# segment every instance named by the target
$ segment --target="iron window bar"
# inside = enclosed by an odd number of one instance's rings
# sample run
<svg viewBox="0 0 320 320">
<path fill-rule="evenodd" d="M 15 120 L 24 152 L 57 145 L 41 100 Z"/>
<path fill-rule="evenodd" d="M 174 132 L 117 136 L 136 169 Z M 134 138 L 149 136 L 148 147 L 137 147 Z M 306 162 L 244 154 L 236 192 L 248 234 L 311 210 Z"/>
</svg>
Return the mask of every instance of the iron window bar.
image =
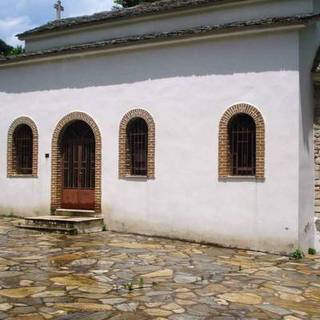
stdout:
<svg viewBox="0 0 320 320">
<path fill-rule="evenodd" d="M 130 176 L 147 176 L 147 169 L 148 137 L 148 128 L 147 124 L 144 119 L 140 118 L 133 118 L 129 123 L 127 127 L 127 147 L 128 157 L 130 168 Z"/>
<path fill-rule="evenodd" d="M 33 135 L 32 130 L 27 124 L 22 124 L 15 129 L 13 141 L 14 140 L 13 154 L 15 161 L 15 174 L 28 175 L 32 174 L 33 154 Z"/>
<path fill-rule="evenodd" d="M 256 172 L 256 126 L 254 120 L 249 115 L 245 114 L 237 114 L 230 120 L 228 128 L 229 138 L 230 156 L 231 176 L 255 176 Z"/>
</svg>

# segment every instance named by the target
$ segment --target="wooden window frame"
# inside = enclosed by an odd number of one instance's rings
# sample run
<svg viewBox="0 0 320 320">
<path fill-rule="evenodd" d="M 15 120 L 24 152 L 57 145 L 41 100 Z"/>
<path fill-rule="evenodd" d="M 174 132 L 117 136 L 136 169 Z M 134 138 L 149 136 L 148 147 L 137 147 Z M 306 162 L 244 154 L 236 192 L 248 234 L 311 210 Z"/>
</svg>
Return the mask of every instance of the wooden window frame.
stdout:
<svg viewBox="0 0 320 320">
<path fill-rule="evenodd" d="M 126 142 L 127 146 L 127 150 L 129 158 L 130 168 L 130 172 L 131 176 L 147 176 L 148 156 L 148 126 L 144 119 L 136 117 L 130 120 L 127 126 L 126 131 L 126 136 L 127 140 Z"/>
<path fill-rule="evenodd" d="M 13 155 L 15 172 L 19 175 L 28 175 L 32 174 L 33 144 L 33 135 L 32 130 L 29 126 L 25 124 L 20 124 L 15 130 L 13 134 Z"/>
<path fill-rule="evenodd" d="M 248 176 L 250 177 L 255 176 L 256 168 L 256 126 L 254 121 L 251 116 L 243 113 L 238 113 L 231 118 L 228 124 L 229 151 L 231 170 L 231 176 Z"/>
</svg>

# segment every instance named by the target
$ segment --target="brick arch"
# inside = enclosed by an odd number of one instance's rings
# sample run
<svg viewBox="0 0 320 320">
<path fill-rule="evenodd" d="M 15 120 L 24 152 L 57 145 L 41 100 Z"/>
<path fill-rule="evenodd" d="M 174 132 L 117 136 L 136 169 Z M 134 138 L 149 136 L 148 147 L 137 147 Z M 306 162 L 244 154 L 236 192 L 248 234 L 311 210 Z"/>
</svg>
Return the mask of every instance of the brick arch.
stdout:
<svg viewBox="0 0 320 320">
<path fill-rule="evenodd" d="M 26 176 L 37 177 L 38 171 L 38 142 L 39 136 L 37 127 L 34 121 L 30 118 L 26 116 L 22 116 L 13 121 L 9 128 L 8 132 L 7 147 L 7 176 L 9 177 L 22 176 Z M 32 145 L 33 150 L 32 151 L 32 175 L 21 175 L 16 173 L 15 162 L 14 148 L 13 141 L 14 131 L 21 125 L 25 125 L 29 126 L 32 131 L 33 142 Z"/>
<path fill-rule="evenodd" d="M 140 118 L 144 119 L 147 124 L 148 128 L 148 137 L 147 172 L 147 179 L 155 179 L 155 123 L 150 113 L 145 110 L 141 109 L 133 109 L 125 114 L 120 123 L 119 134 L 119 178 L 123 178 L 130 177 L 130 161 L 128 155 L 128 150 L 126 133 L 126 129 L 128 124 L 132 119 L 136 118 Z"/>
<path fill-rule="evenodd" d="M 265 175 L 265 125 L 263 117 L 259 110 L 252 106 L 248 104 L 237 104 L 232 106 L 225 112 L 220 121 L 219 128 L 219 178 L 225 178 L 231 176 L 231 170 L 229 152 L 229 147 L 228 126 L 229 122 L 234 115 L 242 113 L 246 114 L 252 117 L 256 125 L 256 175 L 255 175 L 257 179 L 263 179 Z"/>
<path fill-rule="evenodd" d="M 61 207 L 61 186 L 62 184 L 60 171 L 61 165 L 61 156 L 59 152 L 59 145 L 62 134 L 68 125 L 75 121 L 84 121 L 92 130 L 94 134 L 95 140 L 95 212 L 100 214 L 101 210 L 101 175 L 102 153 L 102 143 L 101 134 L 99 129 L 95 121 L 88 114 L 81 112 L 74 112 L 67 115 L 60 120 L 56 126 L 53 134 L 52 141 L 52 156 L 51 199 L 51 208 L 53 211 Z"/>
</svg>

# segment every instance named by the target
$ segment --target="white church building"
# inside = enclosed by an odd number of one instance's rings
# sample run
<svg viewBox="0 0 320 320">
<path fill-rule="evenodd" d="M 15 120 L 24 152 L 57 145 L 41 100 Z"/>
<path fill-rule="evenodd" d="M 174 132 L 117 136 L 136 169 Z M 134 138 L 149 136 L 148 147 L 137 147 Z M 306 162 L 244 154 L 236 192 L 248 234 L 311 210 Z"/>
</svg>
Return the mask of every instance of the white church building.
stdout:
<svg viewBox="0 0 320 320">
<path fill-rule="evenodd" d="M 86 16 L 57 20 L 18 35 L 25 43 L 26 52 L 22 56 L 0 57 L 0 214 L 26 217 L 60 215 L 66 212 L 103 218 L 108 230 L 158 236 L 273 252 L 290 252 L 297 248 L 320 247 L 317 225 L 320 214 L 320 91 L 316 86 L 320 78 L 320 56 L 317 52 L 320 45 L 320 0 L 163 0 L 158 2 Z"/>
</svg>

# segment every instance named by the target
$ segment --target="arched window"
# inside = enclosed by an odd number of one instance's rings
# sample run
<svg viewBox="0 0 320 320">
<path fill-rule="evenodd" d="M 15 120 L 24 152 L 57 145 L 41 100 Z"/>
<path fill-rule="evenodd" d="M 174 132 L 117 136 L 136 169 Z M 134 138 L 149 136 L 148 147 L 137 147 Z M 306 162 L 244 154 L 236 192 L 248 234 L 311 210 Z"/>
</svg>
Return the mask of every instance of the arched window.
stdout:
<svg viewBox="0 0 320 320">
<path fill-rule="evenodd" d="M 15 120 L 11 125 L 8 132 L 7 159 L 7 170 L 8 177 L 24 176 L 33 177 L 37 177 L 38 163 L 38 131 L 36 125 L 33 120 L 28 117 L 20 117 Z"/>
<path fill-rule="evenodd" d="M 129 156 L 130 174 L 134 176 L 147 176 L 147 170 L 148 164 L 147 166 L 148 159 L 147 161 L 148 143 L 148 128 L 147 124 L 144 119 L 140 118 L 134 118 L 128 123 L 126 131 L 127 145 L 127 151 Z"/>
<path fill-rule="evenodd" d="M 154 179 L 155 175 L 155 124 L 153 118 L 146 110 L 140 109 L 133 109 L 125 114 L 121 121 L 119 129 L 119 178 L 123 179 L 138 176 L 144 177 L 148 179 Z"/>
<path fill-rule="evenodd" d="M 32 130 L 29 126 L 25 124 L 20 124 L 15 130 L 13 134 L 13 148 L 14 170 L 16 174 L 25 174 L 30 175 L 32 174 L 33 154 L 33 135 Z"/>
<path fill-rule="evenodd" d="M 250 176 L 259 179 L 264 179 L 265 169 L 265 126 L 263 117 L 259 110 L 252 106 L 247 104 L 237 104 L 226 110 L 220 121 L 219 128 L 219 178 L 226 178 L 234 176 Z"/>
<path fill-rule="evenodd" d="M 229 147 L 231 170 L 231 174 L 237 176 L 255 176 L 256 170 L 256 128 L 254 120 L 249 115 L 245 114 L 237 114 L 231 118 L 228 125 Z"/>
</svg>

